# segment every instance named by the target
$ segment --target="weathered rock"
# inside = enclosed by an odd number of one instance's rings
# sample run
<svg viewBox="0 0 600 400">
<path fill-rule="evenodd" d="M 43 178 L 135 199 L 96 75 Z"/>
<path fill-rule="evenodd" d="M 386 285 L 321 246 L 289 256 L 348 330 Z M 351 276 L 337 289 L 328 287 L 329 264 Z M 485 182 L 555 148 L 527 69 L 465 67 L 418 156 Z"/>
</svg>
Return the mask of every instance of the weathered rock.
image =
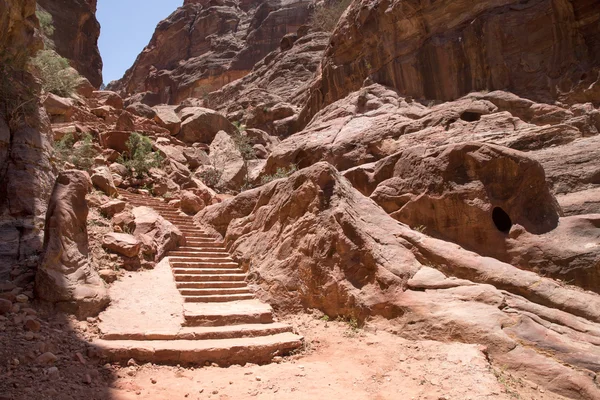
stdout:
<svg viewBox="0 0 600 400">
<path fill-rule="evenodd" d="M 122 231 L 131 232 L 135 229 L 135 219 L 132 213 L 128 211 L 124 211 L 114 215 L 112 221 L 114 226 L 120 227 Z"/>
<path fill-rule="evenodd" d="M 117 195 L 117 190 L 114 183 L 110 170 L 106 167 L 99 167 L 94 169 L 93 174 L 91 177 L 91 180 L 94 186 L 101 190 L 106 194 L 112 197 Z"/>
<path fill-rule="evenodd" d="M 135 103 L 127 105 L 126 110 L 131 113 L 138 116 L 143 117 L 150 119 L 154 119 L 157 114 L 152 108 L 145 104 L 141 103 Z"/>
<path fill-rule="evenodd" d="M 180 206 L 181 210 L 187 214 L 195 214 L 201 210 L 205 207 L 204 201 L 198 196 L 194 193 L 190 191 L 185 190 L 181 192 L 181 199 Z"/>
<path fill-rule="evenodd" d="M 300 111 L 297 106 L 301 105 L 306 96 L 308 87 L 318 68 L 330 35 L 323 32 L 315 32 L 302 37 L 296 41 L 291 49 L 285 50 L 276 50 L 257 63 L 251 72 L 243 78 L 234 81 L 219 90 L 209 94 L 208 101 L 211 107 L 223 112 L 233 121 L 237 120 L 248 128 L 258 128 L 266 131 L 272 135 L 284 137 L 296 131 L 295 118 L 285 123 L 285 118 Z M 285 108 L 287 114 L 280 111 Z"/>
<path fill-rule="evenodd" d="M 454 242 L 479 253 L 503 259 L 506 252 L 505 241 L 513 225 L 518 224 L 527 231 L 537 235 L 551 231 L 558 225 L 560 207 L 547 188 L 543 168 L 539 163 L 523 153 L 496 146 L 474 143 L 456 144 L 429 150 L 425 147 L 410 148 L 383 159 L 370 168 L 357 168 L 346 175 L 361 192 L 370 197 L 395 219 L 417 229 L 424 229 L 428 235 Z"/>
<path fill-rule="evenodd" d="M 116 271 L 108 269 L 103 269 L 98 271 L 99 275 L 105 282 L 110 284 L 114 282 L 118 279 L 118 275 Z"/>
<path fill-rule="evenodd" d="M 92 96 L 92 99 L 96 101 L 97 106 L 108 106 L 112 107 L 117 110 L 122 110 L 124 105 L 122 98 L 116 93 L 112 91 L 104 90 L 106 91 L 95 91 Z"/>
<path fill-rule="evenodd" d="M 197 107 L 191 108 L 184 108 L 181 112 L 182 123 L 180 132 L 177 136 L 178 139 L 188 144 L 199 143 L 211 144 L 216 135 L 220 130 L 232 134 L 238 130 L 221 114 L 209 109 Z"/>
<path fill-rule="evenodd" d="M 132 132 L 128 131 L 105 131 L 100 133 L 100 142 L 102 147 L 114 150 L 118 152 L 124 152 L 128 150 L 127 143 Z"/>
<path fill-rule="evenodd" d="M 39 0 L 38 4 L 45 10 L 51 14 L 53 18 L 54 33 L 51 37 L 55 45 L 56 51 L 62 56 L 70 60 L 73 67 L 84 76 L 97 88 L 102 84 L 102 61 L 98 47 L 98 40 L 100 33 L 100 25 L 95 17 L 97 0 L 69 0 L 58 3 L 51 0 Z"/>
<path fill-rule="evenodd" d="M 228 249 L 249 271 L 249 279 L 261 288 L 257 294 L 280 309 L 319 308 L 330 316 L 349 315 L 361 319 L 369 315 L 381 315 L 389 319 L 394 330 L 414 339 L 451 340 L 484 344 L 492 364 L 507 365 L 510 372 L 542 385 L 566 397 L 595 399 L 600 393 L 592 378 L 600 366 L 600 326 L 600 295 L 572 289 L 559 282 L 465 250 L 456 245 L 429 237 L 393 220 L 379 207 L 358 192 L 327 163 L 319 163 L 297 172 L 288 178 L 275 181 L 204 209 L 193 219 L 207 229 L 223 236 Z"/>
<path fill-rule="evenodd" d="M 4 315 L 10 312 L 11 311 L 13 306 L 11 301 L 8 300 L 3 298 L 0 298 L 0 315 Z"/>
<path fill-rule="evenodd" d="M 132 235 L 128 234 L 111 232 L 104 235 L 102 243 L 103 247 L 108 250 L 127 257 L 134 257 L 138 255 L 140 251 L 142 243 Z"/>
<path fill-rule="evenodd" d="M 74 104 L 73 100 L 65 98 L 63 98 L 51 93 L 47 94 L 43 103 L 45 109 L 48 114 L 53 117 L 56 116 L 60 116 L 61 118 L 58 122 L 67 122 L 71 121 L 72 116 L 75 111 Z"/>
<path fill-rule="evenodd" d="M 36 292 L 39 299 L 55 304 L 59 309 L 74 314 L 77 318 L 82 319 L 96 315 L 108 304 L 109 300 L 103 283 L 94 269 L 90 266 L 88 255 L 88 240 L 86 223 L 88 208 L 85 197 L 89 189 L 89 178 L 85 172 L 69 170 L 61 173 L 57 179 L 49 206 L 45 225 L 44 254 L 36 275 Z"/>
<path fill-rule="evenodd" d="M 42 231 L 43 221 L 55 176 L 54 169 L 50 162 L 52 153 L 50 124 L 47 115 L 38 108 L 38 100 L 30 97 L 36 94 L 37 82 L 27 71 L 26 63 L 43 45 L 41 38 L 34 33 L 37 25 L 35 14 L 37 2 L 30 0 L 8 0 L 0 2 L 0 65 L 2 65 L 2 79 L 8 79 L 10 85 L 4 85 L 0 101 L 0 180 L 2 188 L 0 192 L 0 279 L 9 278 L 10 267 L 20 260 L 25 260 L 39 255 L 42 247 Z M 26 121 L 21 120 L 17 111 L 17 118 L 11 117 L 5 113 L 14 109 L 14 103 L 10 102 L 15 99 L 28 105 L 29 114 Z"/>
<path fill-rule="evenodd" d="M 156 123 L 165 128 L 168 129 L 171 134 L 175 136 L 180 132 L 181 126 L 181 120 L 175 111 L 176 107 L 174 106 L 168 106 L 162 105 L 160 106 L 156 106 L 151 109 L 155 112 L 154 119 Z"/>
<path fill-rule="evenodd" d="M 239 5 L 232 2 L 221 2 L 217 5 L 194 1 L 185 3 L 167 18 L 159 23 L 150 42 L 121 80 L 108 86 L 127 95 L 152 91 L 154 104 L 178 104 L 188 97 L 204 98 L 210 92 L 247 74 L 258 61 L 279 46 L 281 38 L 308 21 L 310 2 L 272 2 L 250 1 Z M 177 47 L 170 44 L 177 43 Z"/>
<path fill-rule="evenodd" d="M 154 251 L 156 261 L 160 260 L 167 252 L 185 244 L 185 238 L 179 229 L 171 223 L 163 218 L 151 208 L 145 207 L 137 207 L 132 210 L 135 221 L 135 229 L 133 233 L 136 237 L 146 243 L 148 242 L 145 238 L 149 239 L 150 244 Z"/>
<path fill-rule="evenodd" d="M 51 364 L 55 363 L 58 359 L 58 357 L 52 353 L 50 352 L 46 352 L 38 356 L 35 360 L 37 364 L 42 364 L 44 365 Z"/>
<path fill-rule="evenodd" d="M 120 115 L 116 123 L 115 129 L 118 131 L 134 131 L 136 126 L 135 124 L 135 120 L 132 114 L 126 111 L 123 111 Z"/>
<path fill-rule="evenodd" d="M 243 184 L 247 174 L 247 165 L 241 153 L 232 137 L 224 131 L 220 131 L 215 137 L 210 146 L 210 153 L 209 157 L 213 166 L 221 173 L 221 182 L 225 185 L 231 188 L 239 188 Z"/>
<path fill-rule="evenodd" d="M 24 321 L 24 326 L 26 330 L 33 332 L 39 332 L 41 329 L 41 324 L 37 318 L 33 316 L 27 316 Z"/>
<path fill-rule="evenodd" d="M 551 103 L 555 98 L 570 102 L 600 101 L 598 89 L 590 86 L 597 80 L 600 61 L 598 36 L 593 24 L 600 16 L 600 9 L 592 6 L 589 0 L 538 1 L 525 7 L 517 0 L 496 1 L 490 0 L 478 2 L 478 7 L 472 7 L 470 3 L 451 0 L 424 2 L 416 0 L 397 2 L 390 5 L 380 0 L 374 2 L 363 0 L 353 2 L 339 23 L 333 34 L 322 63 L 322 72 L 311 89 L 311 96 L 301 118 L 303 126 L 323 107 L 360 88 L 366 78 L 395 88 L 406 95 L 421 99 L 452 100 L 476 90 L 507 90 L 538 101 Z M 548 20 L 558 21 L 564 28 L 556 32 Z"/>
<path fill-rule="evenodd" d="M 116 214 L 124 211 L 127 203 L 121 200 L 115 199 L 103 204 L 99 208 L 100 212 L 106 217 L 111 218 Z"/>
</svg>

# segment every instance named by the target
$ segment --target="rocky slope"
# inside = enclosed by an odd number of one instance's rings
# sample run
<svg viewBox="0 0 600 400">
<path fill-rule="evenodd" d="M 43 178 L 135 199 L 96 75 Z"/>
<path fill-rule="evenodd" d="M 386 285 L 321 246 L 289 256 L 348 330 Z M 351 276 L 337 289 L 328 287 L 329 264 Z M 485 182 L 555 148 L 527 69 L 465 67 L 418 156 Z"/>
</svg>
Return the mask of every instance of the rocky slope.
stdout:
<svg viewBox="0 0 600 400">
<path fill-rule="evenodd" d="M 502 0 L 479 1 L 475 7 L 469 2 L 449 0 L 431 2 L 418 0 L 402 1 L 354 1 L 335 31 L 323 60 L 321 73 L 311 90 L 311 97 L 301 118 L 305 124 L 323 107 L 360 88 L 365 78 L 399 90 L 404 94 L 418 99 L 453 100 L 472 91 L 485 90 L 507 90 L 532 100 L 547 102 L 558 99 L 567 103 L 582 103 L 593 100 L 597 102 L 599 89 L 600 38 L 597 27 L 600 11 L 595 1 L 589 0 L 534 1 Z"/>
<path fill-rule="evenodd" d="M 102 74 L 102 61 L 98 47 L 98 40 L 100 33 L 100 25 L 95 17 L 97 0 L 70 0 L 58 2 L 50 0 L 41 0 L 37 2 L 40 7 L 52 15 L 55 30 L 51 38 L 54 42 L 57 53 L 69 60 L 72 66 L 97 89 L 103 83 Z"/>
<path fill-rule="evenodd" d="M 284 35 L 291 33 L 308 20 L 310 1 L 295 1 L 279 0 L 238 2 L 233 0 L 218 1 L 187 1 L 164 21 L 160 22 L 150 42 L 121 80 L 111 83 L 108 88 L 119 92 L 125 97 L 138 93 L 149 106 L 161 103 L 176 104 L 189 97 L 202 98 L 210 92 L 246 75 L 260 59 L 276 48 Z"/>
</svg>

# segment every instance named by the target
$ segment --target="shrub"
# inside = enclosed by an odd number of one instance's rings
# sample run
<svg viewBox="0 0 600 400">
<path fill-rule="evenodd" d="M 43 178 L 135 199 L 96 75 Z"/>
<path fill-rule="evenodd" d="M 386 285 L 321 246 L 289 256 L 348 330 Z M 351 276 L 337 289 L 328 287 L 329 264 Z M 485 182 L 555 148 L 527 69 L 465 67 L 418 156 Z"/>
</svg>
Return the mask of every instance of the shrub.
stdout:
<svg viewBox="0 0 600 400">
<path fill-rule="evenodd" d="M 132 175 L 141 178 L 146 175 L 151 168 L 158 167 L 162 164 L 163 158 L 158 152 L 152 152 L 152 144 L 149 138 L 136 132 L 133 132 L 127 142 L 128 152 L 120 156 L 118 162 L 124 165 Z"/>
<path fill-rule="evenodd" d="M 32 118 L 37 116 L 38 104 L 38 94 L 34 87 L 26 84 L 22 78 L 26 74 L 21 68 L 21 61 L 8 57 L 4 57 L 0 56 L 0 87 L 0 114 L 3 115 L 11 130 L 16 130 L 21 125 L 25 124 L 34 125 Z"/>
<path fill-rule="evenodd" d="M 251 160 L 256 158 L 255 152 L 248 136 L 241 134 L 239 131 L 231 136 L 236 146 L 240 152 L 244 160 Z"/>
<path fill-rule="evenodd" d="M 68 162 L 74 165 L 76 169 L 85 170 L 89 170 L 94 164 L 94 160 L 97 155 L 97 152 L 93 144 L 92 136 L 88 134 L 84 135 L 80 141 L 76 142 L 72 134 L 68 133 L 62 138 L 54 144 L 55 151 L 61 168 L 64 168 L 64 164 Z"/>
<path fill-rule="evenodd" d="M 221 183 L 222 170 L 215 167 L 205 169 L 198 173 L 198 175 L 203 182 L 208 186 L 214 189 L 219 187 Z"/>
<path fill-rule="evenodd" d="M 331 1 L 325 1 L 320 5 L 316 7 L 311 18 L 310 23 L 313 29 L 328 32 L 332 32 L 336 26 L 341 16 L 348 7 L 352 0 L 333 0 Z"/>
<path fill-rule="evenodd" d="M 69 97 L 74 91 L 80 78 L 78 74 L 69 66 L 68 60 L 60 56 L 52 50 L 42 50 L 31 60 L 31 64 L 34 70 L 34 74 L 41 79 L 42 87 L 45 91 L 50 92 L 63 97 Z"/>
<path fill-rule="evenodd" d="M 290 167 L 286 168 L 277 168 L 275 174 L 262 176 L 261 181 L 261 185 L 263 185 L 277 179 L 290 177 L 289 176 L 298 170 L 297 165 L 293 164 Z"/>
<path fill-rule="evenodd" d="M 44 45 L 46 49 L 54 49 L 54 43 L 50 37 L 54 34 L 55 30 L 53 23 L 53 18 L 51 14 L 43 10 L 40 9 L 36 11 L 36 15 L 39 21 L 40 26 L 43 39 Z"/>
</svg>

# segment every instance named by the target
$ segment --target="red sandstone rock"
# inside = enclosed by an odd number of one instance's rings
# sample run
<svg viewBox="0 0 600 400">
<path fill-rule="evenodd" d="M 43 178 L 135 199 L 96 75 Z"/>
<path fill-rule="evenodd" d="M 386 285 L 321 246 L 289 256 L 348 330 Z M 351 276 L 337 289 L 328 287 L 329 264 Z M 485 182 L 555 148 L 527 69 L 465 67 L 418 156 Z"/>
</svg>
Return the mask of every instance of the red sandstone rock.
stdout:
<svg viewBox="0 0 600 400">
<path fill-rule="evenodd" d="M 45 227 L 44 254 L 36 275 L 36 294 L 39 299 L 55 304 L 59 309 L 73 314 L 80 319 L 96 315 L 108 304 L 109 300 L 103 283 L 94 269 L 90 266 L 88 256 L 88 239 L 86 223 L 88 208 L 85 197 L 89 189 L 89 177 L 85 172 L 70 170 L 61 173 L 57 179 L 49 206 Z"/>
<path fill-rule="evenodd" d="M 134 257 L 138 255 L 140 251 L 141 246 L 141 242 L 132 235 L 129 234 L 117 233 L 112 232 L 104 235 L 103 239 L 102 246 L 108 250 L 127 257 Z"/>
</svg>

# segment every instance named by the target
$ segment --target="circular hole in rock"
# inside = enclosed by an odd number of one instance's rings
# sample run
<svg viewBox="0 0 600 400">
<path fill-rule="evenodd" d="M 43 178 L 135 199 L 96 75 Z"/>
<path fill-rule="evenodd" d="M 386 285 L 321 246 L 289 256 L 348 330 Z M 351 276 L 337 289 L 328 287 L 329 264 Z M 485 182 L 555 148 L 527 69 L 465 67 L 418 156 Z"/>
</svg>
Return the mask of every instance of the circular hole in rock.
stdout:
<svg viewBox="0 0 600 400">
<path fill-rule="evenodd" d="M 461 119 L 467 122 L 472 122 L 479 121 L 481 117 L 481 114 L 475 112 L 465 111 L 460 115 L 460 119 Z"/>
<path fill-rule="evenodd" d="M 504 233 L 508 233 L 513 225 L 512 221 L 510 217 L 503 209 L 499 207 L 495 207 L 492 212 L 492 218 L 495 225 L 498 230 Z"/>
</svg>

